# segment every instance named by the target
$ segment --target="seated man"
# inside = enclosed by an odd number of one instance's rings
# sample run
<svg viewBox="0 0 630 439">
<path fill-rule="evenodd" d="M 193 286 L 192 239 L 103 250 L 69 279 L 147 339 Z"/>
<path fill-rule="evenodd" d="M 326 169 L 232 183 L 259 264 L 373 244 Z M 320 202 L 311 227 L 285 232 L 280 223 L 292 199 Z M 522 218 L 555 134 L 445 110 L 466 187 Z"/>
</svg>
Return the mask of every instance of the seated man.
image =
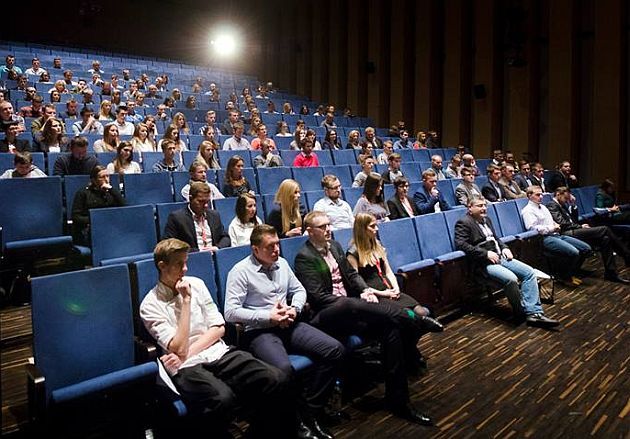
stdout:
<svg viewBox="0 0 630 439">
<path fill-rule="evenodd" d="M 34 95 L 31 100 L 31 104 L 27 106 L 21 107 L 19 112 L 20 116 L 24 117 L 37 118 L 42 117 L 43 113 L 43 97 L 40 95 Z"/>
<path fill-rule="evenodd" d="M 570 189 L 575 188 L 579 186 L 577 178 L 574 174 L 571 173 L 571 165 L 569 161 L 562 161 L 556 166 L 556 170 L 550 174 L 547 180 L 546 184 L 548 192 L 555 192 L 557 188 L 561 187 L 565 187 Z"/>
<path fill-rule="evenodd" d="M 230 238 L 222 223 L 218 212 L 208 207 L 211 197 L 211 190 L 206 182 L 195 181 L 190 186 L 190 198 L 187 207 L 171 212 L 168 217 L 164 233 L 164 238 L 176 238 L 185 242 L 194 249 L 204 251 L 213 251 L 230 246 Z"/>
<path fill-rule="evenodd" d="M 300 142 L 301 152 L 297 154 L 293 162 L 293 167 L 315 167 L 319 166 L 318 156 L 313 152 L 314 145 L 311 139 L 305 136 Z"/>
<path fill-rule="evenodd" d="M 128 114 L 128 108 L 124 105 L 119 105 L 116 109 L 116 118 L 113 124 L 118 127 L 119 135 L 133 135 L 135 127 L 133 123 L 127 121 L 126 118 Z"/>
<path fill-rule="evenodd" d="M 233 125 L 233 134 L 231 138 L 226 139 L 222 147 L 223 150 L 247 150 L 251 149 L 251 145 L 247 139 L 243 137 L 244 131 L 244 126 L 242 122 L 238 122 Z"/>
<path fill-rule="evenodd" d="M 349 263 L 340 244 L 331 239 L 330 221 L 324 212 L 312 211 L 304 218 L 309 239 L 299 251 L 295 260 L 295 269 L 298 277 L 305 287 L 314 315 L 311 324 L 337 337 L 342 337 L 354 334 L 363 334 L 381 339 L 384 356 L 386 402 L 390 410 L 398 416 L 423 425 L 431 425 L 431 418 L 418 412 L 410 403 L 407 381 L 407 375 L 421 360 L 416 345 L 418 334 L 413 330 L 437 323 L 429 317 L 419 317 L 413 312 L 407 313 L 383 301 L 379 301 L 373 289 L 369 287 L 355 269 Z M 418 328 L 412 328 L 412 324 L 417 324 Z"/>
<path fill-rule="evenodd" d="M 395 141 L 393 145 L 393 149 L 411 149 L 413 148 L 413 144 L 409 141 L 409 132 L 405 129 L 401 130 L 399 130 L 399 139 Z"/>
<path fill-rule="evenodd" d="M 511 199 L 524 198 L 527 196 L 521 189 L 514 179 L 514 173 L 515 171 L 513 166 L 507 163 L 501 167 L 501 172 L 502 176 L 499 180 L 499 184 L 503 190 L 506 199 L 510 200 Z"/>
<path fill-rule="evenodd" d="M 540 301 L 537 279 L 534 270 L 529 266 L 513 258 L 511 251 L 497 236 L 491 221 L 487 216 L 486 199 L 475 197 L 468 202 L 468 214 L 458 220 L 455 226 L 455 244 L 458 250 L 464 251 L 472 263 L 474 276 L 484 278 L 488 276 L 502 283 L 506 295 L 516 315 L 525 314 L 527 325 L 545 328 L 557 327 L 560 323 L 545 316 Z M 521 281 L 520 290 L 517 282 Z"/>
<path fill-rule="evenodd" d="M 304 381 L 304 399 L 307 407 L 300 409 L 300 423 L 298 432 L 301 437 L 332 438 L 321 426 L 318 420 L 333 389 L 338 366 L 344 354 L 344 348 L 336 339 L 298 319 L 306 300 L 306 292 L 286 261 L 279 256 L 279 239 L 273 226 L 263 224 L 255 226 L 250 238 L 252 254 L 236 264 L 228 274 L 226 287 L 225 316 L 228 322 L 245 324 L 245 332 L 242 338 L 244 346 L 258 358 L 277 367 L 292 379 L 294 374 L 288 355 L 294 353 L 307 356 L 314 362 L 311 379 Z"/>
<path fill-rule="evenodd" d="M 479 176 L 481 174 L 478 167 L 477 166 L 473 155 L 469 153 L 467 153 L 462 156 L 462 167 L 467 167 L 472 169 L 475 177 Z"/>
<path fill-rule="evenodd" d="M 461 177 L 461 162 L 462 162 L 460 154 L 455 154 L 452 158 L 447 168 L 444 172 L 447 177 L 455 179 Z"/>
<path fill-rule="evenodd" d="M 14 157 L 14 169 L 7 169 L 0 177 L 0 179 L 11 178 L 32 178 L 47 177 L 47 175 L 36 166 L 33 163 L 31 154 L 27 151 L 16 151 Z"/>
<path fill-rule="evenodd" d="M 218 188 L 213 184 L 207 181 L 207 172 L 208 168 L 205 162 L 195 160 L 190 166 L 189 169 L 190 181 L 181 190 L 181 194 L 185 201 L 189 202 L 189 195 L 191 184 L 198 181 L 206 183 L 210 190 L 211 197 L 209 203 L 210 208 L 214 210 L 214 205 L 213 201 L 217 199 L 221 199 L 225 198 Z"/>
<path fill-rule="evenodd" d="M 381 149 L 383 144 L 383 140 L 376 136 L 375 128 L 371 127 L 366 127 L 364 133 L 365 131 L 365 137 L 360 141 L 360 145 L 366 143 L 371 145 L 375 149 Z"/>
<path fill-rule="evenodd" d="M 239 112 L 236 110 L 232 110 L 228 112 L 228 117 L 221 126 L 221 134 L 226 135 L 233 135 L 235 131 L 235 126 L 239 121 Z"/>
<path fill-rule="evenodd" d="M 5 100 L 2 102 L 0 102 L 0 132 L 6 132 L 9 127 L 17 123 L 20 127 L 20 131 L 24 131 L 24 118 L 18 115 L 14 114 L 13 105 L 9 100 Z"/>
<path fill-rule="evenodd" d="M 403 177 L 403 174 L 401 170 L 401 164 L 402 158 L 399 153 L 394 152 L 389 155 L 387 159 L 388 161 L 388 169 L 384 171 L 381 175 L 383 179 L 384 183 L 389 184 L 393 183 L 397 177 Z"/>
<path fill-rule="evenodd" d="M 103 126 L 94 116 L 94 111 L 89 107 L 85 106 L 80 110 L 81 120 L 76 121 L 72 125 L 72 130 L 74 135 L 77 136 L 84 134 L 96 134 L 103 135 Z"/>
<path fill-rule="evenodd" d="M 206 136 L 207 131 L 210 130 L 214 133 L 218 133 L 218 128 L 216 125 L 216 113 L 213 109 L 206 112 L 205 120 L 207 124 L 199 128 L 198 135 Z"/>
<path fill-rule="evenodd" d="M 145 297 L 140 306 L 140 316 L 147 330 L 155 339 L 164 352 L 160 360 L 171 377 L 175 386 L 194 415 L 200 416 L 198 424 L 209 434 L 219 437 L 228 437 L 227 430 L 237 404 L 251 408 L 253 430 L 262 437 L 292 437 L 290 400 L 286 394 L 286 378 L 279 370 L 256 359 L 246 352 L 230 348 L 222 339 L 225 332 L 224 320 L 203 281 L 199 278 L 185 276 L 189 246 L 184 242 L 174 239 L 167 239 L 157 244 L 154 251 L 154 260 L 159 273 L 159 282 Z M 268 421 L 282 415 L 287 416 L 287 420 L 275 424 Z"/>
<path fill-rule="evenodd" d="M 549 192 L 546 187 L 545 183 L 544 174 L 544 166 L 540 163 L 536 162 L 531 165 L 531 169 L 530 180 L 533 185 L 541 187 L 544 194 Z"/>
<path fill-rule="evenodd" d="M 560 225 L 554 221 L 548 209 L 542 203 L 542 189 L 537 186 L 529 186 L 526 191 L 529 202 L 520 212 L 527 230 L 536 230 L 543 238 L 543 246 L 546 252 L 554 255 L 555 268 L 558 272 L 559 278 L 566 286 L 578 286 L 583 282 L 575 276 L 584 260 L 591 250 L 590 246 L 584 242 L 572 237 L 560 234 Z"/>
<path fill-rule="evenodd" d="M 443 170 L 443 158 L 439 155 L 436 154 L 431 157 L 431 167 L 426 170 L 431 170 L 435 173 L 437 180 L 442 180 L 450 178 L 450 176 L 446 174 Z"/>
<path fill-rule="evenodd" d="M 437 188 L 437 183 L 438 179 L 436 174 L 431 168 L 424 171 L 422 174 L 423 185 L 417 190 L 413 197 L 414 203 L 420 215 L 437 212 L 450 210 L 451 208 Z"/>
<path fill-rule="evenodd" d="M 32 146 L 27 138 L 20 138 L 19 134 L 23 131 L 22 127 L 16 120 L 15 122 L 6 124 L 6 130 L 5 137 L 0 139 L 0 152 L 8 152 L 12 153 L 30 151 Z"/>
<path fill-rule="evenodd" d="M 532 186 L 533 184 L 530 177 L 530 164 L 524 160 L 519 161 L 519 173 L 514 176 L 514 180 L 518 185 L 522 191 L 526 191 L 528 187 Z"/>
<path fill-rule="evenodd" d="M 177 153 L 177 146 L 174 140 L 168 139 L 163 139 L 161 142 L 161 148 L 163 152 L 163 159 L 155 163 L 152 168 L 152 172 L 166 172 L 185 171 L 184 165 L 176 161 L 175 157 Z"/>
<path fill-rule="evenodd" d="M 457 199 L 459 204 L 464 206 L 468 206 L 469 200 L 476 196 L 481 197 L 482 196 L 481 191 L 478 186 L 474 183 L 475 175 L 473 169 L 468 167 L 462 167 L 461 172 L 462 182 L 456 187 L 455 191 L 455 195 Z"/>
<path fill-rule="evenodd" d="M 70 99 L 66 104 L 66 111 L 61 114 L 63 115 L 61 115 L 64 120 L 69 119 L 75 120 L 79 118 L 78 103 L 75 99 Z"/>
<path fill-rule="evenodd" d="M 53 175 L 65 176 L 66 175 L 90 175 L 92 171 L 98 162 L 94 155 L 88 155 L 88 140 L 84 137 L 75 137 L 70 140 L 70 154 L 60 154 L 55 161 L 54 166 Z"/>
<path fill-rule="evenodd" d="M 617 272 L 615 256 L 613 251 L 617 251 L 625 260 L 626 266 L 630 266 L 630 251 L 616 235 L 606 226 L 597 226 L 591 227 L 587 224 L 580 225 L 572 216 L 568 208 L 568 204 L 571 200 L 572 195 L 567 187 L 561 186 L 556 189 L 553 200 L 546 205 L 549 210 L 554 221 L 560 225 L 560 231 L 563 235 L 567 235 L 578 239 L 585 242 L 591 246 L 598 248 L 603 259 L 605 271 L 604 278 L 607 280 L 624 284 L 630 284 L 629 280 L 620 277 Z"/>
<path fill-rule="evenodd" d="M 324 175 L 321 181 L 321 185 L 324 191 L 324 197 L 317 201 L 313 207 L 313 211 L 320 211 L 326 213 L 330 220 L 332 231 L 343 229 L 352 228 L 354 223 L 354 217 L 352 207 L 346 201 L 341 198 L 341 184 L 338 178 L 334 175 Z"/>
<path fill-rule="evenodd" d="M 284 166 L 282 159 L 279 155 L 275 154 L 271 151 L 270 139 L 265 139 L 260 143 L 261 155 L 256 155 L 253 159 L 253 164 L 255 168 L 264 167 L 279 167 Z"/>
<path fill-rule="evenodd" d="M 507 199 L 503 188 L 500 184 L 501 173 L 501 169 L 498 165 L 490 164 L 487 169 L 488 182 L 482 187 L 482 194 L 485 199 L 491 202 L 497 202 L 504 201 Z"/>
</svg>

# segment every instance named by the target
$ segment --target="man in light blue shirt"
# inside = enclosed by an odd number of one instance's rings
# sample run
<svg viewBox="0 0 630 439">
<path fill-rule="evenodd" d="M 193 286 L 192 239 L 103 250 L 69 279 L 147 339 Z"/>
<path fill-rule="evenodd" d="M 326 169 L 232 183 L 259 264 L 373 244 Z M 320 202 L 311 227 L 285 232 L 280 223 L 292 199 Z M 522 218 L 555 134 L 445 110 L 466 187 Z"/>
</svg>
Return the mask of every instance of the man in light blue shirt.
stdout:
<svg viewBox="0 0 630 439">
<path fill-rule="evenodd" d="M 236 264 L 228 274 L 226 288 L 225 317 L 228 322 L 245 324 L 245 332 L 242 345 L 260 359 L 278 368 L 292 378 L 294 372 L 288 354 L 297 354 L 306 356 L 313 361 L 312 378 L 305 383 L 303 394 L 306 407 L 300 411 L 300 423 L 298 433 L 299 437 L 307 437 L 309 432 L 319 437 L 333 437 L 323 429 L 318 420 L 333 389 L 337 367 L 344 354 L 344 347 L 334 338 L 300 320 L 299 317 L 306 300 L 306 291 L 293 272 L 285 259 L 279 257 L 279 240 L 275 228 L 264 223 L 255 227 L 251 235 L 252 254 Z"/>
</svg>

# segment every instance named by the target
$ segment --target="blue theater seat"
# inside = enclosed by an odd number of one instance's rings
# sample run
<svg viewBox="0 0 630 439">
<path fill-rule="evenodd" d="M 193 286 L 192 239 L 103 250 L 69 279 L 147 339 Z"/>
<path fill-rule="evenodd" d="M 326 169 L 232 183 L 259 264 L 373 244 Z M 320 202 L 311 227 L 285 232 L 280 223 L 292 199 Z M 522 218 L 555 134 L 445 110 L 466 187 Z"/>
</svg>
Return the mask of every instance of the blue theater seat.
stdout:
<svg viewBox="0 0 630 439">
<path fill-rule="evenodd" d="M 293 179 L 299 183 L 302 191 L 312 191 L 321 190 L 321 182 L 323 175 L 323 167 L 310 167 L 306 168 L 291 168 Z"/>
<path fill-rule="evenodd" d="M 164 238 L 164 234 L 169 214 L 174 211 L 183 208 L 187 206 L 187 202 L 175 202 L 171 203 L 160 203 L 156 204 L 157 228 L 158 235 L 157 235 L 160 240 Z"/>
<path fill-rule="evenodd" d="M 225 229 L 227 230 L 231 222 L 236 215 L 235 209 L 238 198 L 236 197 L 227 198 L 214 200 L 214 207 L 220 215 L 221 221 Z M 258 217 L 264 220 L 265 216 L 264 213 L 262 197 L 260 196 L 256 196 L 257 212 Z"/>
<path fill-rule="evenodd" d="M 353 231 L 352 227 L 347 229 L 343 229 L 335 230 L 333 233 L 334 240 L 338 242 L 346 252 L 348 249 L 353 236 Z"/>
<path fill-rule="evenodd" d="M 160 173 L 126 174 L 124 177 L 124 188 L 126 204 L 131 205 L 163 203 L 174 202 L 173 190 L 171 182 L 171 176 L 169 172 L 162 172 Z"/>
<path fill-rule="evenodd" d="M 322 169 L 325 176 L 329 174 L 337 176 L 343 188 L 344 187 L 351 187 L 354 178 L 348 165 L 335 165 L 331 166 L 322 166 Z"/>
<path fill-rule="evenodd" d="M 257 168 L 258 178 L 258 183 L 261 194 L 274 194 L 277 190 L 283 180 L 292 178 L 293 176 L 290 167 L 276 167 L 272 168 Z"/>
<path fill-rule="evenodd" d="M 291 268 L 294 269 L 295 258 L 301 248 L 306 242 L 309 236 L 303 235 L 302 236 L 298 236 L 286 238 L 280 240 L 280 246 L 281 256 L 286 259 Z"/>
</svg>

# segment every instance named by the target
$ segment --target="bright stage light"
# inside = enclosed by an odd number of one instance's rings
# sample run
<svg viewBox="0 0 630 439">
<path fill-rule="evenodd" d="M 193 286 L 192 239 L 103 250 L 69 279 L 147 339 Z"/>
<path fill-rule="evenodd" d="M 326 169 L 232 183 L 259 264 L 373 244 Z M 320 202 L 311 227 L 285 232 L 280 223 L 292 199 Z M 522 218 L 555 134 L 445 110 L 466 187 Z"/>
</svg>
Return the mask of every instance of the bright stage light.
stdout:
<svg viewBox="0 0 630 439">
<path fill-rule="evenodd" d="M 221 35 L 211 41 L 211 44 L 214 48 L 215 52 L 219 55 L 224 56 L 230 56 L 234 54 L 236 49 L 236 42 L 234 38 L 230 35 Z"/>
</svg>

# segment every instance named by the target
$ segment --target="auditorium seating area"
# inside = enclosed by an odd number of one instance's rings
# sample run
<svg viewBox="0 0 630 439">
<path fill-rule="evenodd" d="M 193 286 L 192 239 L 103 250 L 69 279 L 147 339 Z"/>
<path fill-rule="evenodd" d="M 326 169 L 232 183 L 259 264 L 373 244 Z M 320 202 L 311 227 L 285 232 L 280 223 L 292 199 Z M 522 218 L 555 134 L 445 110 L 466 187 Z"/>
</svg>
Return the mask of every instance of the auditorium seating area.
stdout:
<svg viewBox="0 0 630 439">
<path fill-rule="evenodd" d="M 33 272 L 33 324 L 35 335 L 35 364 L 52 358 L 43 353 L 39 343 L 50 344 L 53 333 L 40 342 L 38 336 L 49 322 L 74 316 L 80 311 L 57 305 L 59 313 L 53 317 L 40 311 L 54 301 L 63 301 L 63 284 L 95 285 L 106 277 L 108 289 L 103 294 L 117 293 L 125 312 L 117 315 L 117 324 L 136 329 L 116 336 L 126 338 L 125 359 L 115 371 L 112 367 L 95 368 L 86 374 L 60 379 L 59 390 L 47 388 L 46 398 L 73 385 L 82 387 L 73 394 L 107 391 L 90 380 L 103 380 L 112 385 L 111 375 L 125 368 L 139 368 L 132 359 L 133 333 L 141 335 L 142 330 L 132 312 L 156 280 L 157 274 L 151 258 L 154 246 L 161 239 L 168 213 L 185 205 L 179 191 L 188 181 L 188 172 L 152 173 L 150 165 L 161 158 L 161 153 L 144 153 L 142 159 L 143 173 L 112 177 L 112 184 L 121 188 L 127 206 L 91 211 L 91 249 L 73 247 L 69 236 L 73 195 L 90 182 L 88 176 L 52 176 L 52 167 L 59 154 L 34 152 L 34 164 L 47 173 L 47 178 L 0 180 L 0 227 L 3 264 L 5 268 L 26 267 Z M 203 125 L 207 110 L 216 110 L 218 124 L 228 117 L 225 107 L 230 92 L 239 94 L 244 87 L 257 88 L 258 78 L 218 69 L 211 69 L 170 61 L 45 46 L 0 43 L 0 54 L 13 53 L 19 66 L 28 66 L 36 55 L 51 74 L 51 83 L 39 83 L 31 76 L 28 81 L 48 100 L 48 91 L 66 68 L 74 71 L 75 79 L 92 77 L 88 72 L 93 59 L 98 59 L 107 76 L 128 67 L 133 78 L 145 73 L 151 77 L 166 74 L 169 78 L 168 89 L 181 89 L 183 97 L 168 114 L 182 111 L 190 124 L 191 134 L 182 137 L 190 149 L 180 156 L 186 168 L 192 163 L 202 136 L 196 134 Z M 463 207 L 450 211 L 391 221 L 380 225 L 379 238 L 389 251 L 391 264 L 406 291 L 417 292 L 416 299 L 430 306 L 441 316 L 454 315 L 463 308 L 467 294 L 467 266 L 463 252 L 457 250 L 454 241 L 454 223 L 467 212 Z M 293 178 L 301 184 L 304 205 L 310 211 L 317 200 L 323 196 L 319 180 L 326 174 L 335 174 L 342 183 L 342 197 L 353 207 L 362 191 L 351 187 L 353 177 L 359 170 L 357 150 L 316 151 L 321 166 L 312 168 L 252 168 L 252 161 L 259 151 L 236 151 L 246 164 L 244 172 L 257 195 L 258 216 L 265 218 L 273 206 L 273 195 L 284 178 Z M 500 236 L 522 260 L 535 266 L 540 266 L 536 233 L 526 231 L 519 213 L 523 200 L 489 204 L 488 212 Z M 236 262 L 249 254 L 249 247 L 235 247 L 191 255 L 188 274 L 202 278 L 222 311 L 227 274 Z M 410 195 L 421 185 L 421 172 L 430 167 L 430 155 L 440 154 L 446 164 L 456 152 L 455 148 L 401 150 L 404 174 L 411 180 Z M 324 140 L 325 128 L 319 126 L 323 118 L 319 116 L 263 114 L 262 119 L 272 130 L 278 120 L 285 120 L 293 132 L 298 118 L 314 129 L 320 143 Z M 47 274 L 33 260 L 56 257 L 74 257 L 86 257 L 79 266 L 70 264 L 55 268 L 64 273 L 37 278 L 37 274 Z M 337 110 L 337 131 L 345 143 L 349 131 L 375 125 L 368 117 L 345 117 Z M 283 91 L 276 91 L 269 95 L 279 110 L 286 101 L 295 109 L 306 104 L 313 112 L 320 103 Z M 592 217 L 596 187 L 590 186 L 575 191 L 583 219 Z M 11 100 L 16 110 L 28 104 L 15 82 L 3 76 L 0 81 L 6 89 L 5 98 Z M 213 81 L 221 91 L 221 101 L 212 103 L 204 93 L 192 93 L 192 87 L 199 76 L 206 85 Z M 235 152 L 217 151 L 221 169 L 208 171 L 208 181 L 222 189 L 226 163 Z M 226 229 L 234 215 L 235 198 L 213 201 Z M 281 253 L 291 264 L 298 249 L 306 237 L 282 239 Z M 454 191 L 461 179 L 439 181 L 439 188 L 451 206 L 458 206 Z M 289 150 L 290 137 L 275 137 L 284 164 L 291 164 L 296 152 Z M 186 406 L 175 396 L 171 395 L 164 409 L 169 415 L 186 416 Z M 0 173 L 13 168 L 13 154 L 0 152 Z M 349 229 L 334 232 L 334 237 L 346 248 L 352 234 Z M 148 108 L 135 109 L 142 114 L 152 114 L 163 99 L 147 99 Z M 65 102 L 74 96 L 81 103 L 81 95 L 64 94 L 56 112 L 65 112 Z M 105 166 L 113 160 L 113 153 L 98 153 L 97 160 Z M 310 359 L 296 356 L 293 360 L 297 369 L 308 367 Z M 183 108 L 183 104 L 189 95 L 196 95 L 196 109 Z M 55 56 L 62 57 L 63 70 L 50 69 Z M 145 366 L 138 379 L 156 375 L 156 371 Z M 87 135 L 90 151 L 101 136 Z M 385 200 L 394 195 L 393 185 L 385 185 Z M 264 109 L 269 99 L 256 98 L 257 107 Z M 25 119 L 27 131 L 21 135 L 30 140 L 30 118 Z M 376 134 L 387 140 L 388 130 L 379 128 Z M 101 96 L 95 92 L 93 107 L 97 111 Z M 490 160 L 479 158 L 476 162 L 482 170 Z M 374 170 L 380 173 L 387 169 L 386 165 L 376 165 Z M 158 135 L 164 134 L 165 125 L 158 122 Z M 77 298 L 85 307 L 90 308 L 87 298 Z M 69 136 L 72 121 L 67 119 L 65 126 Z M 77 365 L 69 361 L 66 372 Z M 230 136 L 219 136 L 220 145 Z M 108 350 L 97 355 L 116 355 Z M 56 291 L 47 285 L 56 281 Z M 80 296 L 81 290 L 71 292 Z"/>
</svg>

